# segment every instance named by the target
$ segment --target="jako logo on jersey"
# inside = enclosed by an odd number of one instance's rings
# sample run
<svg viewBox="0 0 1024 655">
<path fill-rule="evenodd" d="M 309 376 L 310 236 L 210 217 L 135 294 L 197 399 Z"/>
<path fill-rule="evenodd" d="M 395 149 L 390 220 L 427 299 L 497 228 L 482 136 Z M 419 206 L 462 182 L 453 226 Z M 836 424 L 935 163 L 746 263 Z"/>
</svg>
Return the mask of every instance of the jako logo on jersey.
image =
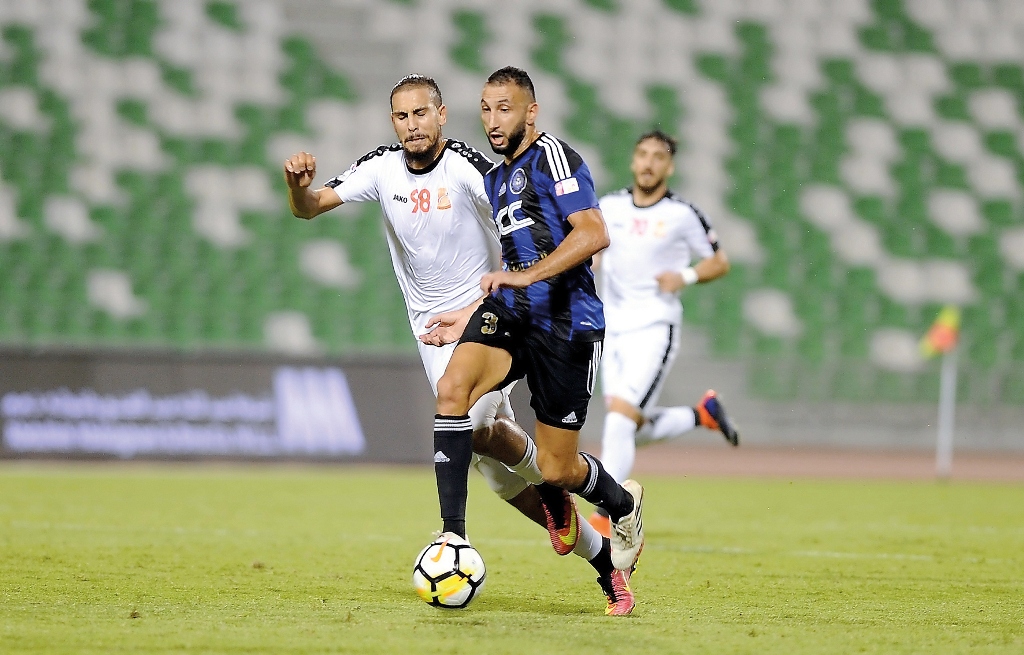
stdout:
<svg viewBox="0 0 1024 655">
<path fill-rule="evenodd" d="M 393 198 L 394 201 L 398 201 L 404 203 L 408 203 L 409 201 L 407 197 L 402 196 L 398 194 L 395 194 Z"/>
<path fill-rule="evenodd" d="M 522 207 L 522 201 L 516 201 L 500 209 L 495 219 L 500 235 L 507 235 L 519 229 L 532 225 L 536 222 L 528 217 L 516 218 L 514 212 Z"/>
<path fill-rule="evenodd" d="M 517 168 L 512 174 L 509 184 L 509 190 L 514 194 L 520 194 L 525 189 L 527 182 L 527 177 L 525 171 L 521 168 Z"/>
<path fill-rule="evenodd" d="M 556 196 L 559 196 L 573 193 L 579 191 L 579 183 L 575 177 L 570 177 L 555 183 L 555 192 Z"/>
</svg>

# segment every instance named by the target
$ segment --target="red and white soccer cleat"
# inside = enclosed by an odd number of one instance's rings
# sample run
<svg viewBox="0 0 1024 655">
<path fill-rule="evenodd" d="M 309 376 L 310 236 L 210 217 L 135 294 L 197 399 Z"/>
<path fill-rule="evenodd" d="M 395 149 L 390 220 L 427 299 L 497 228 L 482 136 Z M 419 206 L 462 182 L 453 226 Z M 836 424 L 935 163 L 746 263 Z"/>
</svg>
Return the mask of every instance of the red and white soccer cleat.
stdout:
<svg viewBox="0 0 1024 655">
<path fill-rule="evenodd" d="M 612 563 L 616 569 L 631 571 L 635 566 L 644 545 L 644 535 L 642 519 L 643 488 L 636 480 L 629 479 L 622 483 L 623 488 L 633 497 L 634 503 L 632 511 L 617 521 L 612 521 L 610 538 Z"/>
<path fill-rule="evenodd" d="M 614 569 L 609 577 L 599 577 L 597 580 L 605 594 L 607 599 L 607 606 L 604 614 L 611 616 L 629 615 L 635 606 L 635 598 L 629 586 L 630 572 Z"/>
</svg>

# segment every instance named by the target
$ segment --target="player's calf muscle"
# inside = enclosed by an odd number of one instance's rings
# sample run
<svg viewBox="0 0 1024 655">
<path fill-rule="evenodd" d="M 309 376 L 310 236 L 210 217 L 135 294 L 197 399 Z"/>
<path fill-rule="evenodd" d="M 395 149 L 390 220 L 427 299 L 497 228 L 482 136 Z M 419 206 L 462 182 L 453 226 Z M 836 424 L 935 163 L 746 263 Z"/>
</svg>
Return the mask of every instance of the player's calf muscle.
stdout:
<svg viewBox="0 0 1024 655">
<path fill-rule="evenodd" d="M 570 454 L 547 451 L 538 448 L 537 462 L 545 482 L 564 489 L 575 489 L 581 485 L 586 475 L 587 470 L 585 465 L 580 460 L 578 453 L 574 452 Z"/>
</svg>

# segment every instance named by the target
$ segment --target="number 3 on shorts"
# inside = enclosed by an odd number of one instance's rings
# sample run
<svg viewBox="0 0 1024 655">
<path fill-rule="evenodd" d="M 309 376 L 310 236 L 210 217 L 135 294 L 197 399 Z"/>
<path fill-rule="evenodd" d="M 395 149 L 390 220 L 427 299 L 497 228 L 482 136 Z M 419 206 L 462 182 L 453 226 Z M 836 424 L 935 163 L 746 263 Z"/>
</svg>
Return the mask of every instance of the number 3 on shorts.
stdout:
<svg viewBox="0 0 1024 655">
<path fill-rule="evenodd" d="M 482 334 L 489 335 L 494 334 L 497 330 L 496 326 L 498 318 L 493 312 L 486 312 L 481 315 L 483 322 L 480 329 Z"/>
</svg>

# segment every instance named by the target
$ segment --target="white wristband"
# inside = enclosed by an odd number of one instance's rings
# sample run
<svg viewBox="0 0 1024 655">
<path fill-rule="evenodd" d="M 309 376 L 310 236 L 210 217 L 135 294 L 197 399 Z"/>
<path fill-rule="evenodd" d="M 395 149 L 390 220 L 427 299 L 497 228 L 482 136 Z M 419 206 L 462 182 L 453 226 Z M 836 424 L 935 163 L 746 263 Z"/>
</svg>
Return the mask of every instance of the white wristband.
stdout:
<svg viewBox="0 0 1024 655">
<path fill-rule="evenodd" d="M 697 273 L 693 267 L 686 267 L 680 271 L 680 273 L 686 286 L 690 286 L 696 284 L 699 280 Z"/>
</svg>

